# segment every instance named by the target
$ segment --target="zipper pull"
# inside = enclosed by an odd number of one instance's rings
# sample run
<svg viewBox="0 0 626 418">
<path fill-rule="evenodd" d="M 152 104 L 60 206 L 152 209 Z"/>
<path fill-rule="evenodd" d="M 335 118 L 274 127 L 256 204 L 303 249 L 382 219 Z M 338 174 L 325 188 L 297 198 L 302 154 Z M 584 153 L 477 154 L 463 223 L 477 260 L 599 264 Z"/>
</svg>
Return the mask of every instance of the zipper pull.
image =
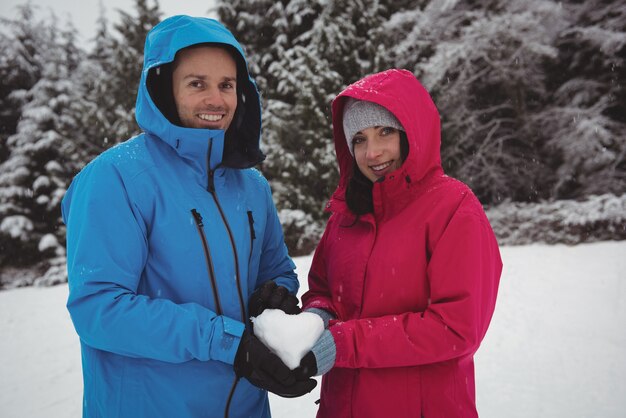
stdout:
<svg viewBox="0 0 626 418">
<path fill-rule="evenodd" d="M 211 136 L 209 139 L 209 147 L 207 153 L 207 161 L 208 179 L 208 183 L 207 188 L 209 192 L 213 194 L 215 193 L 214 178 L 214 169 L 211 168 L 211 158 L 213 142 L 213 138 Z"/>
<path fill-rule="evenodd" d="M 254 222 L 252 211 L 247 211 L 248 218 L 251 236 L 251 239 L 256 239 L 256 236 L 255 231 L 253 226 Z"/>
<path fill-rule="evenodd" d="M 191 210 L 192 215 L 194 218 L 198 226 L 203 227 L 202 216 L 195 208 Z"/>
<path fill-rule="evenodd" d="M 214 178 L 214 170 L 210 170 L 209 172 L 208 187 L 209 192 L 213 194 L 215 193 Z"/>
</svg>

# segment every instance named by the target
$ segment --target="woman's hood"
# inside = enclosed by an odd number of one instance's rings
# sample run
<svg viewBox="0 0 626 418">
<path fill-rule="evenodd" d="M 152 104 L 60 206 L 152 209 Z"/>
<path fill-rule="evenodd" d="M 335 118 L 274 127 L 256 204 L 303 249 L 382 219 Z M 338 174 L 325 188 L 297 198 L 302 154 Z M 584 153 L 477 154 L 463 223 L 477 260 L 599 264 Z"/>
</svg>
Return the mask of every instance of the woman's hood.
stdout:
<svg viewBox="0 0 626 418">
<path fill-rule="evenodd" d="M 143 131 L 158 137 L 178 149 L 182 140 L 186 141 L 191 153 L 204 145 L 209 137 L 225 137 L 224 150 L 224 165 L 239 168 L 251 167 L 261 161 L 264 157 L 259 148 L 261 128 L 261 111 L 259 94 L 255 83 L 249 75 L 244 53 L 242 48 L 230 31 L 214 19 L 181 15 L 171 17 L 162 21 L 149 32 L 145 43 L 143 68 L 136 103 L 136 120 Z M 232 51 L 237 63 L 238 104 L 234 119 L 226 133 L 220 130 L 188 128 L 179 125 L 171 84 L 171 64 L 174 60 L 177 52 L 186 47 L 204 43 L 219 44 Z"/>
<path fill-rule="evenodd" d="M 404 128 L 407 135 L 409 146 L 409 153 L 400 170 L 414 182 L 418 182 L 433 171 L 441 170 L 440 143 L 440 119 L 438 111 L 429 94 L 412 73 L 406 70 L 392 69 L 371 75 L 349 86 L 336 97 L 332 104 L 332 113 L 335 147 L 340 173 L 340 181 L 338 191 L 344 191 L 351 174 L 354 160 L 349 151 L 343 128 L 343 110 L 347 97 L 373 102 L 383 106 L 395 115 Z"/>
</svg>

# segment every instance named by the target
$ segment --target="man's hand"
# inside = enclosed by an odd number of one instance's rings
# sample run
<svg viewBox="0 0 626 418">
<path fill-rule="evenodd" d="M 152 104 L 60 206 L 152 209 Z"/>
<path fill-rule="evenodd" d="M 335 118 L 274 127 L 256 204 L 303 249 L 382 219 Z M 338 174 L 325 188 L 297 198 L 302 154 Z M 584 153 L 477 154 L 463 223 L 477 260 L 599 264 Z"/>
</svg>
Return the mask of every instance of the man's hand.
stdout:
<svg viewBox="0 0 626 418">
<path fill-rule="evenodd" d="M 316 380 L 309 378 L 304 378 L 297 380 L 295 374 L 274 354 L 253 335 L 246 331 L 244 331 L 235 359 L 234 366 L 235 372 L 238 377 L 244 377 L 254 385 L 262 389 L 267 390 L 280 396 L 288 398 L 301 396 L 313 390 L 317 384 Z"/>
<path fill-rule="evenodd" d="M 302 311 L 298 306 L 298 298 L 289 293 L 288 289 L 282 286 L 277 286 L 273 280 L 269 280 L 253 292 L 248 302 L 249 316 L 254 317 L 258 316 L 266 309 L 279 309 L 288 314 L 298 314 Z"/>
<path fill-rule="evenodd" d="M 318 372 L 317 366 L 317 362 L 315 356 L 310 350 L 301 360 L 299 367 L 294 370 L 297 379 L 302 380 L 315 376 Z"/>
</svg>

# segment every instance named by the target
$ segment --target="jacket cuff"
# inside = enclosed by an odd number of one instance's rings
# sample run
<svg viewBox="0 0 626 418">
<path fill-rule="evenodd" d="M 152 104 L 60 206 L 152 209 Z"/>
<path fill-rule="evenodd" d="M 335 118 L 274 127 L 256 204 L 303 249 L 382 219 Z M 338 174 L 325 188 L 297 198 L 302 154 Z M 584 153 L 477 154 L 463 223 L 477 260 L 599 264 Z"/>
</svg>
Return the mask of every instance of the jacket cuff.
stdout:
<svg viewBox="0 0 626 418">
<path fill-rule="evenodd" d="M 324 323 L 324 328 L 327 329 L 329 324 L 329 321 L 336 318 L 331 313 L 323 309 L 317 308 L 308 308 L 303 311 L 316 314 L 321 317 Z"/>
<path fill-rule="evenodd" d="M 285 276 L 279 276 L 279 277 L 272 279 L 276 284 L 278 286 L 282 286 L 286 288 L 287 288 L 290 293 L 291 294 L 296 295 L 299 289 L 299 282 L 295 279 L 291 277 Z"/>
<path fill-rule="evenodd" d="M 322 375 L 328 372 L 335 365 L 336 352 L 336 348 L 333 336 L 328 330 L 325 330 L 320 337 L 311 350 L 315 357 L 317 365 L 317 371 L 316 375 Z"/>
<path fill-rule="evenodd" d="M 219 316 L 216 320 L 213 329 L 213 334 L 209 346 L 209 359 L 215 360 L 230 364 L 234 363 L 235 356 L 239 346 L 242 335 L 245 329 L 245 325 L 243 323 L 224 316 Z"/>
</svg>

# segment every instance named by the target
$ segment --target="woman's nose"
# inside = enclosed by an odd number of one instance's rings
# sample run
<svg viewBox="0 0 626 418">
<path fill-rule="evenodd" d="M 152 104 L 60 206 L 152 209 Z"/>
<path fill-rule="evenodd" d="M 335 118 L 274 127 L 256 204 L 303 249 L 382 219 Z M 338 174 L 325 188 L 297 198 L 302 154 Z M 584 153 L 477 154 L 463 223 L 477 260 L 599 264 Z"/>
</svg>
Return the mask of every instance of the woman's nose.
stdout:
<svg viewBox="0 0 626 418">
<path fill-rule="evenodd" d="M 366 158 L 370 160 L 376 159 L 377 158 L 381 155 L 382 151 L 382 149 L 378 144 L 372 143 L 368 141 L 366 153 Z"/>
</svg>

